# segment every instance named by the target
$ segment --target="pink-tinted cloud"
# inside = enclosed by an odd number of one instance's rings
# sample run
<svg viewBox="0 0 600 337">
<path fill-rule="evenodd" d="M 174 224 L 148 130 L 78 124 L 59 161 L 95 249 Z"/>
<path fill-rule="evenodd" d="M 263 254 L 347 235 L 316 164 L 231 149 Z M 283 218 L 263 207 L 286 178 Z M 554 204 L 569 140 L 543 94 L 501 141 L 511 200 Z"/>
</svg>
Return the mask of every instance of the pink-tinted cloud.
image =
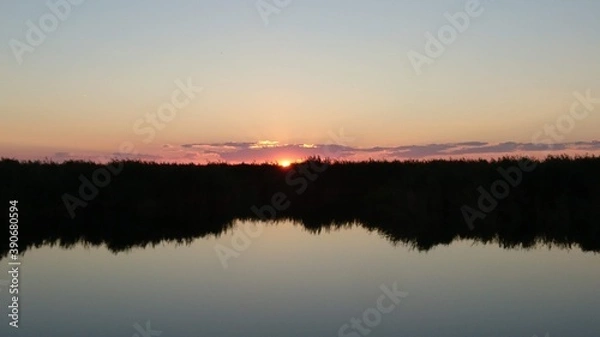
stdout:
<svg viewBox="0 0 600 337">
<path fill-rule="evenodd" d="M 299 160 L 314 156 L 344 160 L 357 160 L 374 159 L 401 160 L 416 159 L 483 158 L 487 159 L 505 156 L 520 156 L 524 155 L 543 158 L 549 155 L 565 154 L 570 155 L 600 155 L 600 141 L 583 142 L 552 144 L 540 144 L 509 142 L 499 143 L 471 142 L 388 147 L 376 147 L 364 148 L 327 144 L 279 144 L 267 143 L 263 146 L 259 146 L 259 143 L 241 143 L 185 144 L 180 147 L 195 151 L 201 156 L 209 154 L 218 155 L 220 160 L 233 163 L 244 162 L 253 162 L 276 161 L 284 159 L 291 160 Z"/>
<path fill-rule="evenodd" d="M 600 141 L 578 142 L 551 144 L 542 144 L 507 142 L 499 143 L 471 142 L 387 147 L 370 147 L 366 148 L 329 144 L 283 144 L 276 141 L 260 141 L 255 143 L 245 142 L 170 144 L 164 144 L 154 151 L 136 154 L 108 153 L 99 153 L 91 154 L 61 151 L 35 156 L 16 156 L 17 159 L 49 159 L 59 162 L 70 160 L 86 160 L 98 162 L 106 162 L 112 159 L 128 159 L 161 162 L 194 163 L 202 164 L 210 162 L 247 163 L 277 162 L 285 160 L 290 161 L 302 160 L 312 156 L 318 156 L 325 158 L 354 161 L 371 159 L 380 160 L 412 160 L 478 158 L 489 159 L 507 156 L 529 156 L 543 159 L 549 155 L 600 155 Z"/>
</svg>

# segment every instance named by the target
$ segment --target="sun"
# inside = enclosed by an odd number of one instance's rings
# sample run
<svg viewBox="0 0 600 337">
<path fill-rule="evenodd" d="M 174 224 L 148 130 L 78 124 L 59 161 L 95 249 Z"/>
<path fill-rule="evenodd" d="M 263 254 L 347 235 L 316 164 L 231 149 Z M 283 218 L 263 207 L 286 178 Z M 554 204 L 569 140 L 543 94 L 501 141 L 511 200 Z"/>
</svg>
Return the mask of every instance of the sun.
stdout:
<svg viewBox="0 0 600 337">
<path fill-rule="evenodd" d="M 284 167 L 289 167 L 291 164 L 292 163 L 288 160 L 283 160 L 279 161 L 279 163 L 280 166 L 286 168 Z"/>
</svg>

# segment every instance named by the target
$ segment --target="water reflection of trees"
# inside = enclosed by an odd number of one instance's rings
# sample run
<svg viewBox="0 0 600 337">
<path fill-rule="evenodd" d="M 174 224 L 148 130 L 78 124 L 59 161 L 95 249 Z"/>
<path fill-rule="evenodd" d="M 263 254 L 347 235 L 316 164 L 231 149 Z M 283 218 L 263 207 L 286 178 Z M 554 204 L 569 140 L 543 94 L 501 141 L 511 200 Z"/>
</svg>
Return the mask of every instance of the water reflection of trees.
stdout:
<svg viewBox="0 0 600 337">
<path fill-rule="evenodd" d="M 541 243 L 562 247 L 577 245 L 588 251 L 600 251 L 600 158 L 558 158 L 539 162 L 536 169 L 523 175 L 523 181 L 483 219 L 477 220 L 472 231 L 466 223 L 460 208 L 466 204 L 476 208 L 479 186 L 487 188 L 500 177 L 496 168 L 517 165 L 517 159 L 505 159 L 493 162 L 477 161 L 393 162 L 331 163 L 313 159 L 312 163 L 320 169 L 310 171 L 311 176 L 300 174 L 311 168 L 308 162 L 284 169 L 276 165 L 232 165 L 217 164 L 204 166 L 124 162 L 122 171 L 85 206 L 75 209 L 75 218 L 70 218 L 62 199 L 65 192 L 77 197 L 81 175 L 89 177 L 101 166 L 93 163 L 71 162 L 60 164 L 33 162 L 21 163 L 10 160 L 0 161 L 0 198 L 5 201 L 18 199 L 20 222 L 19 242 L 21 252 L 28 247 L 52 244 L 68 247 L 81 242 L 92 245 L 105 245 L 113 251 L 123 251 L 133 247 L 157 244 L 165 240 L 185 243 L 197 238 L 221 233 L 237 219 L 261 219 L 251 210 L 251 206 L 273 205 L 273 194 L 282 193 L 289 207 L 276 213 L 274 218 L 295 220 L 310 230 L 333 229 L 355 221 L 368 229 L 378 232 L 393 242 L 407 244 L 423 250 L 458 239 L 470 239 L 480 242 L 496 242 L 505 247 L 529 247 Z M 2 256 L 8 252 L 7 229 L 0 244 Z M 306 182 L 306 190 L 301 189 L 300 178 Z"/>
</svg>

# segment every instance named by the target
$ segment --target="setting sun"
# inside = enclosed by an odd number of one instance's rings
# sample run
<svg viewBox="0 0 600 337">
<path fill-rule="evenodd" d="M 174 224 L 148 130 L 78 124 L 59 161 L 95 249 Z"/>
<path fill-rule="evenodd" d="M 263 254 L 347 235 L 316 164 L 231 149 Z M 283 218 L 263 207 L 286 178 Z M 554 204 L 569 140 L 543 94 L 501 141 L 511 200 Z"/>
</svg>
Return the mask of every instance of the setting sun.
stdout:
<svg viewBox="0 0 600 337">
<path fill-rule="evenodd" d="M 283 167 L 289 167 L 291 164 L 292 163 L 288 160 L 281 160 L 283 161 L 279 161 L 279 165 Z"/>
</svg>

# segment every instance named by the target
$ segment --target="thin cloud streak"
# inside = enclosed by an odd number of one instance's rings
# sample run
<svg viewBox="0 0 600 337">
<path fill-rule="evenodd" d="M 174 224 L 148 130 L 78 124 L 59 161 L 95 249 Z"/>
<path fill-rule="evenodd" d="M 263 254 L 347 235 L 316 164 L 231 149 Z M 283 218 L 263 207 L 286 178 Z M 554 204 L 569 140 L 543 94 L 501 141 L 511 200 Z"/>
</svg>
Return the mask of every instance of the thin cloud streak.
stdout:
<svg viewBox="0 0 600 337">
<path fill-rule="evenodd" d="M 569 155 L 600 154 L 600 140 L 590 142 L 584 142 L 553 144 L 542 144 L 507 142 L 500 143 L 470 142 L 405 146 L 360 148 L 356 147 L 326 144 L 283 144 L 263 143 L 269 145 L 259 146 L 260 142 L 256 143 L 242 143 L 184 144 L 180 148 L 196 152 L 200 158 L 207 155 L 217 155 L 221 161 L 233 163 L 275 161 L 283 159 L 300 160 L 312 156 L 330 157 L 335 154 L 332 159 L 348 160 L 385 159 L 391 160 L 395 159 L 402 160 L 416 159 L 481 158 L 487 159 L 501 156 L 522 155 L 537 157 L 551 155 L 565 154 Z"/>
<path fill-rule="evenodd" d="M 105 162 L 115 159 L 125 159 L 162 162 L 206 164 L 210 162 L 249 163 L 277 162 L 282 160 L 297 161 L 314 156 L 339 160 L 357 161 L 370 159 L 379 160 L 418 160 L 441 159 L 491 159 L 506 156 L 528 156 L 542 159 L 550 155 L 600 155 L 600 141 L 595 141 L 548 144 L 521 143 L 513 142 L 491 143 L 473 141 L 468 142 L 388 147 L 370 147 L 366 148 L 329 144 L 283 144 L 275 141 L 209 143 L 164 144 L 155 150 L 137 154 L 107 153 L 80 153 L 72 151 L 59 151 L 49 154 L 43 154 L 42 157 L 56 162 L 72 160 L 81 160 L 99 162 Z M 35 156 L 17 156 L 16 159 L 33 160 L 40 158 L 39 154 Z"/>
</svg>

